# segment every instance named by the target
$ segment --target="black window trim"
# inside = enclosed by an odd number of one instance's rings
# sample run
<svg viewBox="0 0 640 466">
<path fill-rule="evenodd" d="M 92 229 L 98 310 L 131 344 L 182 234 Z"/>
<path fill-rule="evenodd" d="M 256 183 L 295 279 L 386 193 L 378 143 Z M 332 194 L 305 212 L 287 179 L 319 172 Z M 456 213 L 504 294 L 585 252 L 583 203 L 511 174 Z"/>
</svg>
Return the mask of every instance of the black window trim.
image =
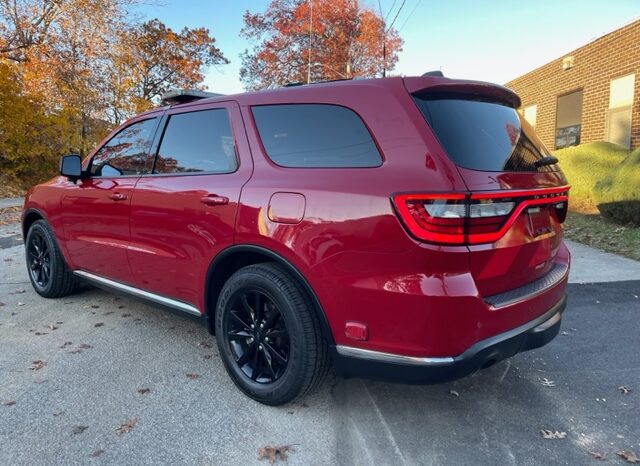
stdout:
<svg viewBox="0 0 640 466">
<path fill-rule="evenodd" d="M 107 175 L 94 175 L 90 173 L 93 165 L 93 161 L 96 155 L 108 144 L 122 132 L 135 124 L 151 120 L 157 120 L 154 130 L 154 134 L 151 139 L 151 143 L 147 149 L 146 154 L 149 159 L 153 157 L 153 160 L 151 166 L 151 171 L 155 163 L 155 156 L 152 156 L 152 151 L 154 142 L 164 115 L 157 114 L 153 114 L 146 118 L 142 118 L 132 121 L 110 137 L 103 145 L 96 149 L 91 157 L 86 170 L 91 179 L 101 179 L 116 178 L 120 179 L 125 178 L 136 178 L 147 175 L 145 173 L 130 175 L 109 176 Z"/>
<path fill-rule="evenodd" d="M 252 127 L 260 148 L 265 160 L 273 167 L 288 170 L 367 170 L 378 169 L 386 163 L 386 159 L 382 150 L 370 127 L 362 116 L 354 108 L 334 102 L 316 102 L 318 101 L 300 102 L 294 102 L 260 103 L 262 104 L 249 105 L 249 111 Z M 364 166 L 360 167 L 346 166 L 339 167 L 337 166 L 321 167 L 313 166 L 287 166 L 281 165 L 275 162 L 268 153 L 265 147 L 257 125 L 253 111 L 253 107 L 278 106 L 285 106 L 301 105 L 324 105 L 344 108 L 356 115 L 367 131 L 377 151 L 380 158 L 380 164 L 373 166 Z"/>
<path fill-rule="evenodd" d="M 150 149 L 153 158 L 153 162 L 149 173 L 141 175 L 146 178 L 155 177 L 199 176 L 206 175 L 228 175 L 236 173 L 240 170 L 241 161 L 238 150 L 235 127 L 234 127 L 230 109 L 227 103 L 231 101 L 225 102 L 216 102 L 216 106 L 206 106 L 206 108 L 195 108 L 191 107 L 172 112 L 169 110 L 163 114 L 157 131 Z M 209 110 L 217 110 L 222 109 L 226 111 L 233 140 L 233 144 L 236 161 L 236 165 L 235 170 L 224 172 L 215 171 L 211 172 L 205 171 L 199 172 L 177 173 L 154 173 L 159 150 L 171 116 L 180 114 L 201 112 Z"/>
</svg>

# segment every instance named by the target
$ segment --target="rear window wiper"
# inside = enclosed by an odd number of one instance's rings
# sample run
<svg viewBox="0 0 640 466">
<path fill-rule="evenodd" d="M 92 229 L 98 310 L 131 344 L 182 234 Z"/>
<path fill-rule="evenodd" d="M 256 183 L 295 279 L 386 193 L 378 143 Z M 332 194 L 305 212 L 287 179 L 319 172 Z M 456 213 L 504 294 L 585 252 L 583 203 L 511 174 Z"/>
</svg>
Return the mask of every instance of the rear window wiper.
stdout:
<svg viewBox="0 0 640 466">
<path fill-rule="evenodd" d="M 557 157 L 553 156 L 545 156 L 535 161 L 534 165 L 536 166 L 534 167 L 539 167 L 549 165 L 557 164 L 559 160 L 558 159 Z"/>
</svg>

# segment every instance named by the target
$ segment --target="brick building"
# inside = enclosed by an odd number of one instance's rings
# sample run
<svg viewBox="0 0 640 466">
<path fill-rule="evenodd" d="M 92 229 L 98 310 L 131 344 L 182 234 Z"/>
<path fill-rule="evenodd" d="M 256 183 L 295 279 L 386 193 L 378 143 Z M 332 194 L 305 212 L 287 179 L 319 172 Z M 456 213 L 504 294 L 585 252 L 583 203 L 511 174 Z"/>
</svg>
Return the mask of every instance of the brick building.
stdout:
<svg viewBox="0 0 640 466">
<path fill-rule="evenodd" d="M 606 140 L 634 149 L 640 146 L 640 20 L 636 20 L 536 69 L 507 83 L 506 86 L 517 92 L 522 100 L 521 110 L 527 120 L 536 127 L 536 131 L 547 146 L 552 149 L 588 142 Z"/>
</svg>

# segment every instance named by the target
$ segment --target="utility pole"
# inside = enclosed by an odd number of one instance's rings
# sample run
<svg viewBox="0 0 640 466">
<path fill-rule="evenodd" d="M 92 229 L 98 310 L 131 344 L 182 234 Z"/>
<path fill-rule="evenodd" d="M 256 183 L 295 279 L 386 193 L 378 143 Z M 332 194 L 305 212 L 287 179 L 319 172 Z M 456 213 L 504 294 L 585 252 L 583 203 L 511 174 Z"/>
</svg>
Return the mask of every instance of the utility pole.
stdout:
<svg viewBox="0 0 640 466">
<path fill-rule="evenodd" d="M 309 85 L 311 81 L 311 62 L 312 38 L 313 16 L 313 0 L 309 0 L 310 9 L 309 20 L 309 35 L 308 58 L 307 82 Z"/>
<path fill-rule="evenodd" d="M 382 78 L 386 77 L 386 17 L 383 12 L 380 0 L 378 0 L 378 4 L 380 15 L 382 21 L 382 25 L 383 59 L 383 63 Z M 392 6 L 392 10 L 395 4 L 395 0 Z"/>
</svg>

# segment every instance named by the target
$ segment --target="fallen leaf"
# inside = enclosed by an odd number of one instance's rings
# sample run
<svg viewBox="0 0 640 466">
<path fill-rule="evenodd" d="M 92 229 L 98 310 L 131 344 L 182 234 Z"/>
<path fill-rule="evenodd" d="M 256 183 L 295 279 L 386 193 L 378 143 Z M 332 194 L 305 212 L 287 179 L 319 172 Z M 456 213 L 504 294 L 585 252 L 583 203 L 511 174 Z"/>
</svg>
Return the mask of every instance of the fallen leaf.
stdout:
<svg viewBox="0 0 640 466">
<path fill-rule="evenodd" d="M 626 395 L 632 391 L 628 386 L 619 386 L 618 389 L 625 395 Z"/>
<path fill-rule="evenodd" d="M 207 360 L 212 358 L 212 355 L 208 354 L 204 355 L 203 354 L 203 359 L 206 359 Z"/>
<path fill-rule="evenodd" d="M 606 454 L 599 452 L 589 452 L 592 458 L 603 461 L 606 460 Z"/>
<path fill-rule="evenodd" d="M 118 309 L 122 309 L 126 306 L 123 305 L 120 305 L 119 304 Z"/>
<path fill-rule="evenodd" d="M 59 348 L 63 349 L 68 346 L 72 345 L 72 342 L 70 341 L 66 341 L 68 342 L 64 342 L 64 344 Z"/>
<path fill-rule="evenodd" d="M 200 346 L 204 348 L 212 348 L 212 345 L 209 343 L 205 341 L 198 343 L 198 346 Z"/>
<path fill-rule="evenodd" d="M 125 422 L 118 428 L 116 430 L 117 435 L 122 435 L 127 433 L 132 429 L 134 428 L 137 422 L 137 419 L 133 418 L 135 419 L 130 419 Z"/>
<path fill-rule="evenodd" d="M 49 334 L 46 332 L 35 332 L 35 335 L 38 336 L 43 336 Z"/>
<path fill-rule="evenodd" d="M 563 439 L 567 436 L 566 432 L 554 431 L 543 429 L 542 428 L 541 433 L 541 434 L 544 439 Z"/>
<path fill-rule="evenodd" d="M 104 326 L 104 323 L 102 322 L 98 322 L 94 324 L 94 327 L 100 327 Z"/>
<path fill-rule="evenodd" d="M 131 314 L 125 313 L 124 312 L 121 316 L 124 318 L 126 318 L 131 316 Z"/>
<path fill-rule="evenodd" d="M 13 259 L 9 257 L 5 258 L 4 259 L 5 262 L 9 262 L 13 261 Z"/>
<path fill-rule="evenodd" d="M 88 349 L 92 348 L 92 346 L 88 344 L 84 343 L 83 343 L 79 345 L 78 344 L 78 348 L 83 349 Z"/>
<path fill-rule="evenodd" d="M 542 385 L 546 387 L 555 387 L 555 383 L 554 381 L 547 378 L 542 378 L 540 381 L 541 385 Z"/>
<path fill-rule="evenodd" d="M 16 404 L 16 401 L 14 400 L 6 400 L 5 402 L 4 400 L 2 404 L 5 406 L 12 406 Z"/>
<path fill-rule="evenodd" d="M 186 377 L 190 379 L 195 379 L 199 378 L 199 374 L 193 373 L 186 373 Z"/>
<path fill-rule="evenodd" d="M 57 417 L 63 414 L 64 414 L 65 411 L 64 411 L 60 410 L 62 411 L 52 412 L 53 416 Z"/>
<path fill-rule="evenodd" d="M 102 315 L 108 316 L 106 315 L 110 315 L 114 313 L 114 311 L 109 311 L 107 312 L 106 312 Z"/>
<path fill-rule="evenodd" d="M 52 324 L 50 324 L 49 327 L 49 329 L 53 331 L 53 330 L 57 330 L 59 328 L 56 325 Z"/>
<path fill-rule="evenodd" d="M 105 451 L 101 449 L 96 449 L 98 450 L 93 451 L 90 456 L 94 458 L 98 457 L 104 453 Z"/>
<path fill-rule="evenodd" d="M 624 460 L 629 463 L 639 463 L 640 461 L 637 456 L 633 451 L 632 451 L 623 450 L 616 453 L 618 456 Z"/>
<path fill-rule="evenodd" d="M 450 390 L 449 393 L 454 396 L 459 397 L 459 393 L 455 390 Z"/>
<path fill-rule="evenodd" d="M 17 305 L 18 306 L 23 306 L 26 304 L 22 302 L 18 302 Z"/>
<path fill-rule="evenodd" d="M 137 392 L 142 395 L 149 393 L 152 390 L 150 389 L 145 387 L 145 388 L 138 389 Z"/>
<path fill-rule="evenodd" d="M 73 428 L 73 432 L 72 430 L 73 435 L 76 435 L 81 434 L 88 429 L 88 426 L 81 425 Z"/>
<path fill-rule="evenodd" d="M 42 369 L 46 364 L 46 362 L 41 360 L 34 360 L 29 368 L 29 369 L 34 371 Z"/>
<path fill-rule="evenodd" d="M 101 306 L 97 305 L 91 305 L 91 308 L 96 309 L 97 309 Z"/>
<path fill-rule="evenodd" d="M 292 446 L 287 445 L 279 446 L 267 445 L 258 449 L 258 460 L 266 459 L 271 463 L 269 464 L 273 464 L 278 460 L 287 461 L 289 451 L 290 453 L 295 451 Z"/>
</svg>

